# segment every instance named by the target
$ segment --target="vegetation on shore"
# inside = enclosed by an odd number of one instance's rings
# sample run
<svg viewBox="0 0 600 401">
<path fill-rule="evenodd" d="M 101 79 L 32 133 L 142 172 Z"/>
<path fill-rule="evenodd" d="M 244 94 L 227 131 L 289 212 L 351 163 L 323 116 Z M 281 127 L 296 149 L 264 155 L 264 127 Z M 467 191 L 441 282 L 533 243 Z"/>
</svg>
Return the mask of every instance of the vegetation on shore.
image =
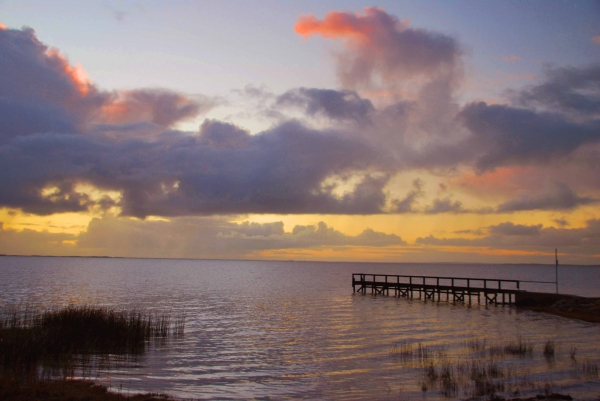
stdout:
<svg viewBox="0 0 600 401">
<path fill-rule="evenodd" d="M 35 310 L 25 307 L 0 310 L 0 399 L 115 399 L 101 393 L 107 389 L 86 381 L 67 380 L 77 375 L 84 377 L 109 367 L 113 359 L 124 360 L 140 358 L 151 344 L 165 341 L 170 337 L 183 335 L 184 319 L 181 315 L 173 319 L 169 314 L 154 314 L 135 311 L 116 311 L 108 307 L 73 306 L 56 310 Z M 139 398 L 144 399 L 160 399 L 156 398 Z"/>
</svg>

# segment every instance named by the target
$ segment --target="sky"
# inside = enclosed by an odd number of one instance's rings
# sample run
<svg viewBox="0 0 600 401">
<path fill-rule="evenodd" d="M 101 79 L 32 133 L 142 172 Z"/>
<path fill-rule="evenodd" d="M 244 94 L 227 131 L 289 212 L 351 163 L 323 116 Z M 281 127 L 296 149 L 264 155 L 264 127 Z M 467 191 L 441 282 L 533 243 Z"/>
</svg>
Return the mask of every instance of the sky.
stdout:
<svg viewBox="0 0 600 401">
<path fill-rule="evenodd" d="M 600 1 L 382 1 L 374 4 L 361 1 L 34 1 L 0 0 L 0 254 L 41 255 L 394 262 L 553 263 L 555 247 L 563 264 L 600 264 Z"/>
</svg>

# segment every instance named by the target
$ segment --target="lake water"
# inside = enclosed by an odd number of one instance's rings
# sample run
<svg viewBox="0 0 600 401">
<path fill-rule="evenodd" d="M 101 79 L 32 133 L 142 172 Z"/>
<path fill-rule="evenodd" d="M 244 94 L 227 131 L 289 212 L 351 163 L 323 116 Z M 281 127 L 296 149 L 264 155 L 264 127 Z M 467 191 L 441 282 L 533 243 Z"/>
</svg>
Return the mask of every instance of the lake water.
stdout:
<svg viewBox="0 0 600 401">
<path fill-rule="evenodd" d="M 197 399 L 266 399 L 382 400 L 395 399 L 432 400 L 445 399 L 440 388 L 426 381 L 427 365 L 450 366 L 458 372 L 465 363 L 477 360 L 476 343 L 492 350 L 518 340 L 533 346 L 533 353 L 527 357 L 504 355 L 491 360 L 506 369 L 505 380 L 523 396 L 537 393 L 543 389 L 569 394 L 578 399 L 598 399 L 600 388 L 597 369 L 600 364 L 600 325 L 502 306 L 452 304 L 392 297 L 352 294 L 351 273 L 380 273 L 554 281 L 554 266 L 531 265 L 390 264 L 297 262 L 74 258 L 0 257 L 0 306 L 21 305 L 52 307 L 70 305 L 104 305 L 122 309 L 138 308 L 148 311 L 166 311 L 186 316 L 185 335 L 150 351 L 140 361 L 100 373 L 98 380 L 122 391 L 157 391 Z M 600 266 L 560 266 L 559 282 L 561 293 L 600 297 Z M 555 358 L 543 358 L 542 351 L 547 341 L 555 341 Z M 451 398 L 469 398 L 469 387 L 463 383 Z M 528 284 L 521 289 L 554 291 L 554 286 Z M 427 350 L 430 359 L 422 359 L 421 350 Z"/>
</svg>

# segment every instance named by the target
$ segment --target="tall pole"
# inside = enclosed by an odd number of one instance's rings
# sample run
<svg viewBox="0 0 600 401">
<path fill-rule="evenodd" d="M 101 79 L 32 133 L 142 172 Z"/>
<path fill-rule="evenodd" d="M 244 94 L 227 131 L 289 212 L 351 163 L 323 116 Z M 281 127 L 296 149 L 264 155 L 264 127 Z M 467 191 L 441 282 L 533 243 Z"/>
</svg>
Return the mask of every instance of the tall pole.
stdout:
<svg viewBox="0 0 600 401">
<path fill-rule="evenodd" d="M 558 263 L 557 252 L 557 248 L 555 248 L 555 276 L 556 292 L 558 295 Z"/>
</svg>

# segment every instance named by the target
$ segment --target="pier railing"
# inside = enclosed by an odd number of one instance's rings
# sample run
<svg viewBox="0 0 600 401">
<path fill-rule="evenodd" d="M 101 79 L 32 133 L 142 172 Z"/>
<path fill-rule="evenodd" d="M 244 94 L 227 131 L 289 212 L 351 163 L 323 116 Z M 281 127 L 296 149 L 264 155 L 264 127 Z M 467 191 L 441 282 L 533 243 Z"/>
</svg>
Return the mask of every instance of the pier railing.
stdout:
<svg viewBox="0 0 600 401">
<path fill-rule="evenodd" d="M 520 280 L 487 279 L 466 277 L 445 277 L 431 276 L 397 275 L 354 273 L 352 283 L 354 292 L 360 292 L 365 294 L 369 288 L 372 294 L 378 294 L 389 295 L 392 289 L 395 296 L 409 297 L 413 298 L 417 294 L 419 298 L 431 299 L 439 301 L 443 298 L 448 301 L 472 302 L 472 297 L 476 297 L 479 303 L 483 295 L 486 304 L 491 303 L 515 303 L 516 294 L 520 292 Z"/>
</svg>

